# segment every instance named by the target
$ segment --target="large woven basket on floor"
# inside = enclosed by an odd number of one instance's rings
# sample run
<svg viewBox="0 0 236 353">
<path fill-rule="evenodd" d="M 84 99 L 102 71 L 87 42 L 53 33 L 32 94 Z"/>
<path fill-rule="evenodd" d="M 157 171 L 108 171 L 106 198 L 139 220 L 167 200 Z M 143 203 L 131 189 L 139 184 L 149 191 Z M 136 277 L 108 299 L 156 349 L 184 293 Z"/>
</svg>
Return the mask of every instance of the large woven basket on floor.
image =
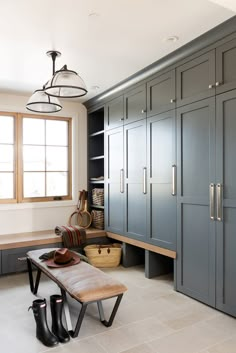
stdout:
<svg viewBox="0 0 236 353">
<path fill-rule="evenodd" d="M 92 191 L 92 200 L 94 205 L 103 206 L 104 204 L 104 189 L 100 188 L 94 188 Z"/>
<path fill-rule="evenodd" d="M 121 245 L 122 244 L 116 243 L 112 244 L 106 245 L 88 245 L 84 248 L 86 255 L 89 260 L 89 261 L 93 266 L 102 268 L 107 267 L 117 267 L 120 263 L 122 250 Z"/>
</svg>

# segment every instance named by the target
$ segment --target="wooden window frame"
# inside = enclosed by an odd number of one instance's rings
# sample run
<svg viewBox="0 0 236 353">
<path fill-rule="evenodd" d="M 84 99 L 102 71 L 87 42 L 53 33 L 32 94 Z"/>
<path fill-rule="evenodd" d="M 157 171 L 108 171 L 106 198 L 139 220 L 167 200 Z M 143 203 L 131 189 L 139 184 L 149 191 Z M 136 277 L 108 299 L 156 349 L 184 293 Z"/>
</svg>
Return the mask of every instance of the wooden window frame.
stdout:
<svg viewBox="0 0 236 353">
<path fill-rule="evenodd" d="M 7 112 L 0 112 L 0 116 L 10 116 L 14 117 L 14 173 L 14 199 L 0 199 L 0 204 L 12 204 L 19 203 L 40 202 L 59 201 L 68 200 L 72 200 L 72 118 L 68 117 L 63 117 L 49 116 L 30 114 Z M 23 193 L 23 132 L 23 118 L 27 118 L 47 120 L 51 120 L 64 121 L 68 122 L 68 187 L 68 195 L 64 196 L 60 196 L 30 197 L 24 198 Z"/>
</svg>

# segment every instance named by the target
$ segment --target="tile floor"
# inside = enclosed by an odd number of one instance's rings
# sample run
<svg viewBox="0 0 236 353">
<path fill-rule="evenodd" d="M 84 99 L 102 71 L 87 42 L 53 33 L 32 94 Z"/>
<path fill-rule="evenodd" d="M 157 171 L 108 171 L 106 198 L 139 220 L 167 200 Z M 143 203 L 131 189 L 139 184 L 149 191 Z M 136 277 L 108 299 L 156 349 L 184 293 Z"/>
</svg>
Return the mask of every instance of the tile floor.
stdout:
<svg viewBox="0 0 236 353">
<path fill-rule="evenodd" d="M 23 274 L 0 277 L 0 352 L 21 353 L 40 353 L 44 352 L 61 353 L 175 353 L 236 353 L 236 320 L 173 290 L 173 280 L 171 275 L 163 276 L 149 280 L 144 277 L 144 269 L 139 266 L 127 269 L 122 267 L 104 270 L 127 285 L 128 290 L 125 294 L 112 327 L 107 329 L 98 321 L 96 305 L 90 304 L 78 337 L 65 344 L 60 344 L 54 348 L 48 348 L 42 345 L 35 337 L 35 323 L 32 312 L 27 310 L 35 298 L 29 291 L 27 274 Z M 48 299 L 51 294 L 61 293 L 56 285 L 43 276 L 39 289 L 38 296 Z M 75 315 L 80 305 L 70 299 L 72 311 L 72 322 L 75 322 Z M 105 313 L 113 306 L 113 300 L 106 300 L 104 304 Z M 50 312 L 48 307 L 48 321 L 50 326 Z"/>
</svg>

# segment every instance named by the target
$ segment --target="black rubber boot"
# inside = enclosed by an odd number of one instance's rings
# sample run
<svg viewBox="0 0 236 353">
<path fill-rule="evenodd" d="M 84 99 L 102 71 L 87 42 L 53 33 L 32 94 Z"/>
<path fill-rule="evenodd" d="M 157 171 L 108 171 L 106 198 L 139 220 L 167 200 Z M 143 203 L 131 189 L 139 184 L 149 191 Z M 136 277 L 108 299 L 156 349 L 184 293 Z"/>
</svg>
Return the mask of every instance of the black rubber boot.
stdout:
<svg viewBox="0 0 236 353">
<path fill-rule="evenodd" d="M 49 330 L 47 322 L 46 313 L 46 308 L 47 304 L 45 299 L 38 299 L 34 301 L 33 300 L 32 306 L 27 310 L 31 309 L 33 310 L 34 316 L 36 323 L 36 336 L 45 346 L 50 347 L 56 346 L 58 344 L 58 340 L 56 336 Z"/>
<path fill-rule="evenodd" d="M 50 298 L 51 313 L 52 319 L 52 331 L 56 336 L 58 338 L 59 342 L 64 343 L 68 342 L 70 339 L 69 333 L 67 331 L 64 327 L 62 323 L 62 315 L 63 303 L 63 299 L 61 295 L 51 295 Z"/>
</svg>

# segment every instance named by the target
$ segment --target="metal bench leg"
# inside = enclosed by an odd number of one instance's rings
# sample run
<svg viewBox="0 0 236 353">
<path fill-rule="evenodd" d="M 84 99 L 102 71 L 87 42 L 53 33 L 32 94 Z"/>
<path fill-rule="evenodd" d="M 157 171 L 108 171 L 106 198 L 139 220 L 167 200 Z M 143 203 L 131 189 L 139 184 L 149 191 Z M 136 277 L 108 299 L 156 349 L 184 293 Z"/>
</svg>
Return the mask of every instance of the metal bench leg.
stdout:
<svg viewBox="0 0 236 353">
<path fill-rule="evenodd" d="M 37 274 L 35 284 L 34 283 L 33 275 L 32 270 L 32 263 L 30 259 L 28 258 L 27 257 L 27 262 L 28 272 L 30 288 L 31 292 L 35 295 L 37 294 L 39 284 L 41 276 L 41 272 L 43 272 L 39 269 L 37 269 Z"/>
<path fill-rule="evenodd" d="M 81 326 L 85 313 L 88 304 L 84 303 L 86 304 L 83 303 L 81 308 L 77 322 L 75 328 L 75 330 L 70 332 L 71 337 L 73 337 L 74 338 L 78 336 Z"/>
<path fill-rule="evenodd" d="M 101 321 L 106 327 L 110 327 L 112 324 L 114 319 L 119 306 L 122 298 L 123 296 L 123 294 L 119 294 L 117 298 L 114 306 L 110 317 L 109 320 L 110 321 L 102 320 Z"/>
<path fill-rule="evenodd" d="M 27 256 L 27 261 L 28 273 L 29 279 L 30 289 L 33 294 L 34 291 L 34 284 L 33 280 L 32 267 L 31 261 Z"/>
<path fill-rule="evenodd" d="M 97 301 L 98 310 L 99 312 L 100 320 L 102 323 L 105 319 L 103 307 L 102 302 L 100 299 L 99 301 Z"/>
<path fill-rule="evenodd" d="M 72 331 L 72 327 L 71 318 L 70 314 L 69 307 L 67 299 L 66 293 L 64 289 L 60 288 L 62 297 L 63 299 L 63 305 L 65 317 L 66 321 L 67 329 L 69 332 Z"/>
<path fill-rule="evenodd" d="M 41 276 L 41 272 L 42 272 L 39 268 L 37 271 L 36 281 L 35 282 L 33 293 L 34 294 L 36 295 L 37 293 L 40 280 Z"/>
</svg>

